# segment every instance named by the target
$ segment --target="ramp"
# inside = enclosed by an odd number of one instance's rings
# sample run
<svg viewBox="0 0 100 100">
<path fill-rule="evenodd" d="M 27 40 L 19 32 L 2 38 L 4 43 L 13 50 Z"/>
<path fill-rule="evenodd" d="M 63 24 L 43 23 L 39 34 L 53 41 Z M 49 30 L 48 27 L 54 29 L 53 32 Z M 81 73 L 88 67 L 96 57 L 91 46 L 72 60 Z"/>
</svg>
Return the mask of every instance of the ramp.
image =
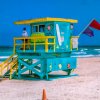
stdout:
<svg viewBox="0 0 100 100">
<path fill-rule="evenodd" d="M 18 68 L 18 60 L 17 62 L 18 58 L 14 53 L 13 55 L 12 55 L 3 62 L 0 64 L 0 75 L 1 77 L 5 77 L 8 76 L 11 80 L 17 72 Z"/>
</svg>

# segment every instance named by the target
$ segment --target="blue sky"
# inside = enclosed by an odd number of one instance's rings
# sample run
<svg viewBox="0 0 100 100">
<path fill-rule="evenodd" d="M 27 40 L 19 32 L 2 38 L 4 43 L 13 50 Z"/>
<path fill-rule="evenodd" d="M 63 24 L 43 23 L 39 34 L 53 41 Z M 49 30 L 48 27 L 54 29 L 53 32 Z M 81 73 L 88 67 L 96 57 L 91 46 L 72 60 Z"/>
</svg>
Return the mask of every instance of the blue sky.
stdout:
<svg viewBox="0 0 100 100">
<path fill-rule="evenodd" d="M 68 18 L 77 19 L 78 20 L 78 24 L 75 25 L 74 32 L 75 35 L 78 35 L 89 22 L 90 20 L 94 18 L 99 22 L 100 22 L 100 5 L 100 0 L 0 0 L 0 46 L 4 46 L 8 45 L 12 46 L 13 44 L 13 37 L 21 36 L 22 32 L 22 28 L 23 26 L 14 25 L 13 22 L 19 20 L 35 18 L 42 17 L 55 17 Z M 94 37 L 89 37 L 85 35 L 81 35 L 80 39 L 79 40 L 79 45 L 100 45 L 100 31 L 98 30 L 94 30 Z"/>
</svg>

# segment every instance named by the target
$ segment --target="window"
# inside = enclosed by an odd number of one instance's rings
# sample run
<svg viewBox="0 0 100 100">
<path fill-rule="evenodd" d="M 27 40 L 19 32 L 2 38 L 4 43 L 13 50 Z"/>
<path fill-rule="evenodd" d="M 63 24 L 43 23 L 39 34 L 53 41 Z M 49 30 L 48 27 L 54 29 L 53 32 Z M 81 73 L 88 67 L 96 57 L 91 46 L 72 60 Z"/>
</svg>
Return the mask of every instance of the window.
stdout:
<svg viewBox="0 0 100 100">
<path fill-rule="evenodd" d="M 32 32 L 44 32 L 45 30 L 45 25 L 34 25 L 32 28 Z"/>
<path fill-rule="evenodd" d="M 39 25 L 39 32 L 44 32 L 45 28 L 45 25 Z"/>
<path fill-rule="evenodd" d="M 70 29 L 72 30 L 74 28 L 72 23 L 71 25 L 70 23 Z"/>
<path fill-rule="evenodd" d="M 31 31 L 35 32 L 38 32 L 38 26 L 33 26 L 33 30 Z"/>
</svg>

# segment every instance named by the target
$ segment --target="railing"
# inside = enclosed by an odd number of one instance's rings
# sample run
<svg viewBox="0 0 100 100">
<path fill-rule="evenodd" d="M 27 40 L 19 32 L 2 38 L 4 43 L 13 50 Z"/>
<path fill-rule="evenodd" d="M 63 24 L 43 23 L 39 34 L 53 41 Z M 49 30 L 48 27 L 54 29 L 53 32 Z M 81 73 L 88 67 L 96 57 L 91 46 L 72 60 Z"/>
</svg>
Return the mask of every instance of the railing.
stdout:
<svg viewBox="0 0 100 100">
<path fill-rule="evenodd" d="M 11 61 L 13 62 L 9 64 L 10 68 L 10 77 L 8 78 L 12 79 L 12 75 L 14 72 L 15 71 L 19 70 L 18 69 L 18 63 L 17 59 L 18 61 L 17 57 L 13 60 L 15 61 Z"/>
<path fill-rule="evenodd" d="M 55 46 L 56 42 L 55 44 L 56 40 L 55 42 L 55 36 L 37 36 L 33 37 L 24 37 L 14 38 L 14 54 L 16 51 L 16 47 L 18 46 L 22 46 L 23 47 L 23 51 L 27 50 L 26 49 L 26 46 L 28 46 L 29 50 L 32 45 L 34 47 L 33 51 L 34 50 L 35 53 L 36 51 L 36 46 L 39 45 L 44 45 L 45 47 L 45 52 L 48 52 L 48 48 L 50 44 L 51 45 L 53 46 L 53 50 L 55 53 Z M 43 39 L 44 42 L 36 42 L 40 39 Z M 16 43 L 16 41 L 18 41 L 19 40 L 23 41 L 23 43 Z M 52 39 L 53 41 L 54 42 L 50 42 L 49 39 Z M 27 42 L 26 43 L 26 41 L 27 41 Z M 34 42 L 31 42 L 32 41 Z"/>
<path fill-rule="evenodd" d="M 13 64 L 14 65 L 16 61 L 17 63 L 17 57 L 14 58 L 14 54 L 12 55 L 6 60 L 0 64 L 0 75 L 1 77 L 4 73 L 3 74 L 4 70 L 6 73 L 10 68 L 10 66 L 11 68 Z"/>
</svg>

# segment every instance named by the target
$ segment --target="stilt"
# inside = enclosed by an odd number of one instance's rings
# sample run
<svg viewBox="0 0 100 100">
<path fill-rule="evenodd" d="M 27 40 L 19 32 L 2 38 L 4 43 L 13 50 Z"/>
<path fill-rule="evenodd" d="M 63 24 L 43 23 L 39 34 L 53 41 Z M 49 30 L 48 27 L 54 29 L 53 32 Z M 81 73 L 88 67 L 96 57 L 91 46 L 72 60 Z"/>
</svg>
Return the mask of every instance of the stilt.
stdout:
<svg viewBox="0 0 100 100">
<path fill-rule="evenodd" d="M 21 64 L 19 62 L 18 67 L 18 79 L 21 79 L 21 72 L 20 74 L 21 68 Z"/>
<path fill-rule="evenodd" d="M 46 79 L 49 80 L 48 73 L 46 73 Z"/>
</svg>

